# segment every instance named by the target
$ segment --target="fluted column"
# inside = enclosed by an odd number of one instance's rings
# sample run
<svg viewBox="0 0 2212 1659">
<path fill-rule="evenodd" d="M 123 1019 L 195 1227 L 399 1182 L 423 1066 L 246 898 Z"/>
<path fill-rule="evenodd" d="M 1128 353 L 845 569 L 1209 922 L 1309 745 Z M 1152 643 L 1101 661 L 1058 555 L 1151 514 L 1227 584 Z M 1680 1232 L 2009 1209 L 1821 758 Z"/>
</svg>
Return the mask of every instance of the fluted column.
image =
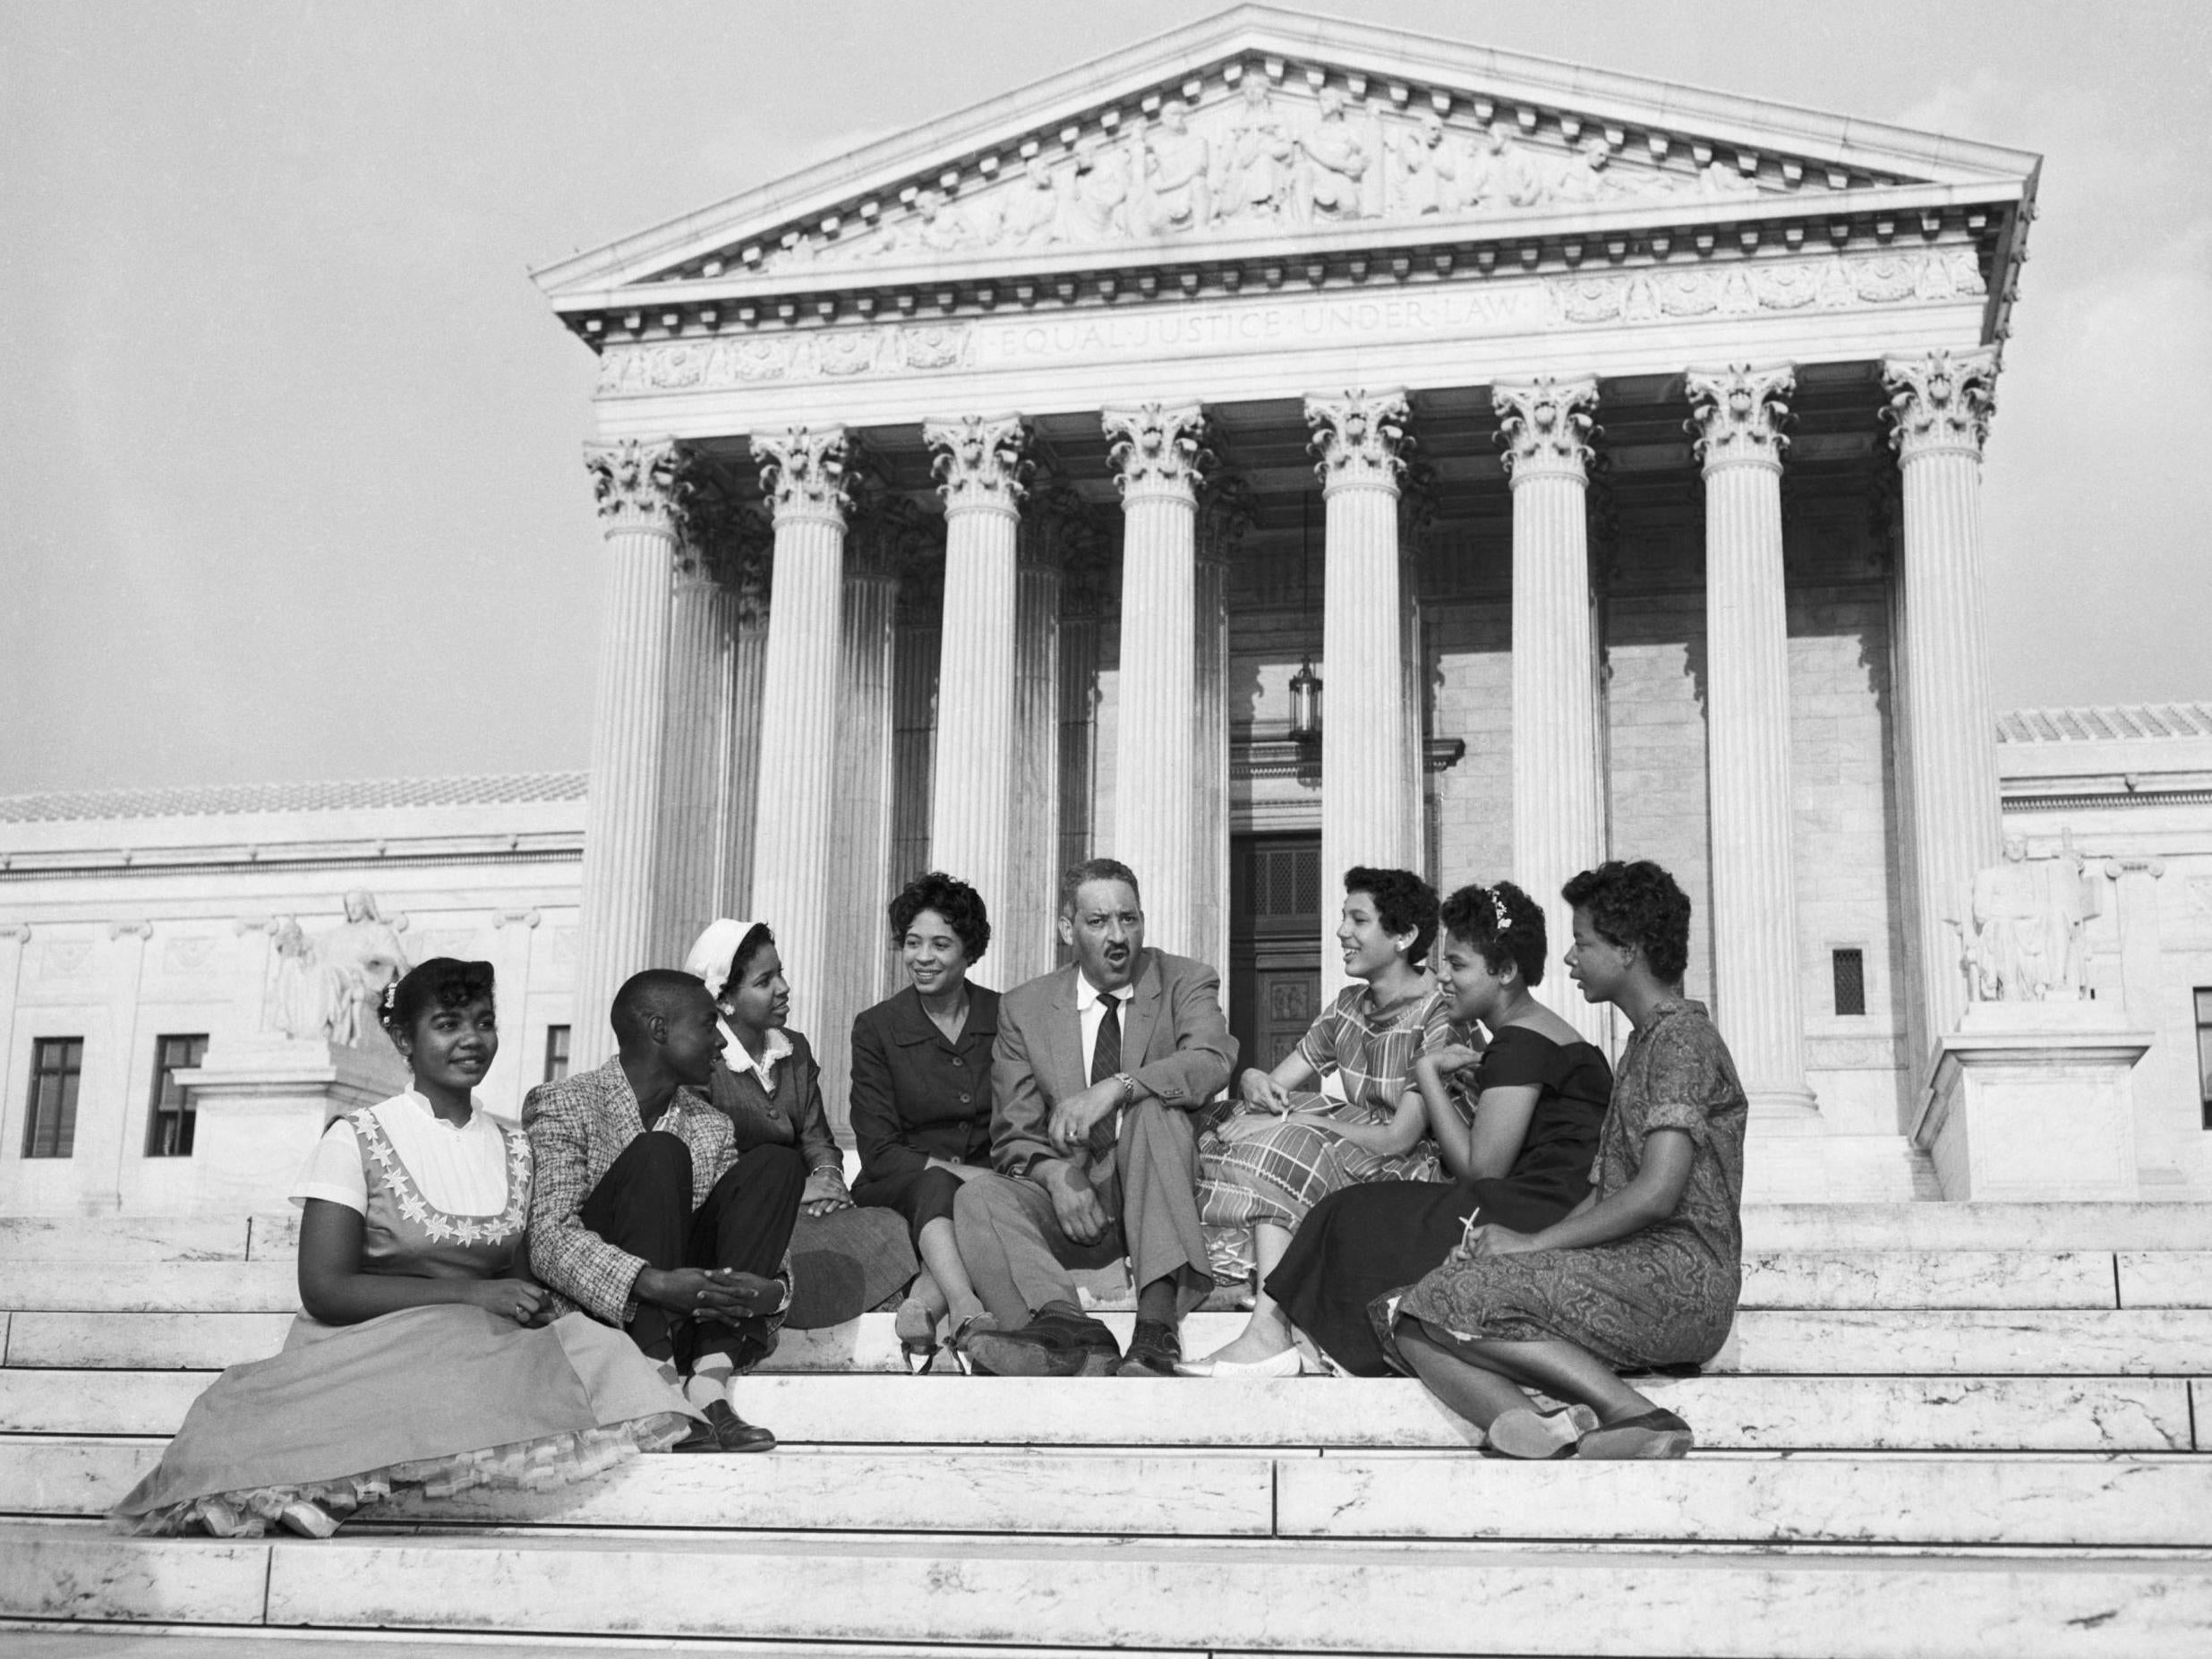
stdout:
<svg viewBox="0 0 2212 1659">
<path fill-rule="evenodd" d="M 1325 504 L 1325 562 L 1322 670 L 1328 687 L 1321 748 L 1321 990 L 1325 1001 L 1347 982 L 1336 935 L 1342 875 L 1353 866 L 1416 868 L 1415 812 L 1409 791 L 1398 511 L 1409 407 L 1402 392 L 1353 390 L 1338 395 L 1308 397 L 1304 406 Z"/>
<path fill-rule="evenodd" d="M 1201 406 L 1150 404 L 1101 412 L 1124 506 L 1122 614 L 1115 824 L 1101 850 L 1131 866 L 1142 885 L 1149 945 L 1188 954 L 1202 949 L 1194 907 L 1194 645 L 1196 624 L 1196 490 L 1205 461 Z"/>
<path fill-rule="evenodd" d="M 946 567 L 939 678 L 937 758 L 933 786 L 931 823 L 932 857 L 939 868 L 975 886 L 995 914 L 1010 900 L 1018 537 L 1027 435 L 1019 415 L 930 422 L 923 428 L 946 509 Z"/>
<path fill-rule="evenodd" d="M 1583 1000 L 1561 962 L 1572 942 L 1571 911 L 1559 894 L 1564 883 L 1603 857 L 1594 647 L 1588 564 L 1587 473 L 1596 381 L 1542 377 L 1527 383 L 1498 385 L 1492 390 L 1512 498 L 1513 879 L 1545 907 L 1550 960 L 1537 995 L 1590 1039 L 1602 1042 L 1606 1025 L 1599 1009 Z"/>
<path fill-rule="evenodd" d="M 773 504 L 775 542 L 761 713 L 752 916 L 774 929 L 792 992 L 790 1023 L 826 1042 L 841 1035 L 817 1029 L 827 995 L 831 863 L 837 765 L 844 542 L 850 484 L 848 440 L 842 428 L 796 428 L 753 440 L 753 453 L 764 464 L 763 486 Z"/>
<path fill-rule="evenodd" d="M 1817 1123 L 1807 1083 L 1793 847 L 1789 688 L 1781 489 L 1786 398 L 1795 386 L 1791 368 L 1737 366 L 1687 374 L 1705 492 L 1707 593 L 1707 752 L 1714 1019 L 1726 1036 L 1755 1117 Z"/>
<path fill-rule="evenodd" d="M 715 915 L 739 918 L 751 917 L 761 726 L 761 701 L 764 684 L 767 627 L 768 560 L 764 555 L 756 576 L 740 582 L 736 591 L 737 615 L 731 656 L 731 713 L 723 821 L 724 851 Z"/>
<path fill-rule="evenodd" d="M 609 553 L 602 603 L 602 640 L 596 680 L 572 1029 L 572 1063 L 578 1071 L 600 1064 L 614 1050 L 608 1010 L 623 979 L 654 962 L 654 922 L 668 653 L 674 555 L 683 487 L 681 453 L 674 441 L 627 440 L 586 449 Z"/>
<path fill-rule="evenodd" d="M 1055 919 L 1062 820 L 1059 782 L 1060 637 L 1063 552 L 1080 504 L 1064 490 L 1054 490 L 1024 517 L 1019 535 L 1014 650 L 1014 722 L 1009 894 L 1003 912 L 995 912 L 991 982 L 1010 987 L 1050 971 L 1055 960 Z"/>
<path fill-rule="evenodd" d="M 1195 808 L 1193 870 L 1196 955 L 1224 975 L 1227 972 L 1230 911 L 1229 777 L 1230 732 L 1228 697 L 1229 630 L 1228 595 L 1231 560 L 1253 516 L 1251 492 L 1240 479 L 1224 478 L 1209 490 L 1200 511 L 1195 595 L 1193 783 Z"/>
<path fill-rule="evenodd" d="M 679 965 L 698 929 L 715 916 L 727 848 L 725 807 L 730 760 L 738 600 L 697 546 L 679 543 L 670 619 L 652 966 Z"/>
<path fill-rule="evenodd" d="M 1884 362 L 1902 491 L 1903 711 L 1908 740 L 1918 953 L 1926 1032 L 1931 1043 L 1955 1030 L 1967 1001 L 1960 942 L 1947 917 L 1961 913 L 1975 870 L 1997 859 L 2001 838 L 1995 744 L 1985 624 L 1980 485 L 1982 448 L 1994 406 L 1994 353 L 1976 349 Z"/>
<path fill-rule="evenodd" d="M 836 799 L 832 871 L 825 903 L 832 935 L 816 1044 L 827 1112 L 841 1131 L 847 1123 L 850 1070 L 849 1034 L 854 1016 L 889 994 L 891 957 L 884 948 L 886 903 L 903 877 L 891 871 L 895 750 L 894 637 L 901 574 L 921 534 L 919 509 L 894 497 L 856 518 L 849 534 L 843 585 Z"/>
</svg>

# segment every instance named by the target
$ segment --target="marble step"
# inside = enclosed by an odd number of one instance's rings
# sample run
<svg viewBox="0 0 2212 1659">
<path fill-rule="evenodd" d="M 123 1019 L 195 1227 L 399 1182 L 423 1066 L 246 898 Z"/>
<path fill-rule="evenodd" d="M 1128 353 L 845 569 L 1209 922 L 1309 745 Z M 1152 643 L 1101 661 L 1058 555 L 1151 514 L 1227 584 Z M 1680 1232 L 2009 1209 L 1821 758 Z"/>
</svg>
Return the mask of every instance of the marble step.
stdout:
<svg viewBox="0 0 2212 1659">
<path fill-rule="evenodd" d="M 2173 1202 L 1748 1204 L 1743 1213 L 1745 1247 L 1750 1251 L 1900 1249 L 2212 1251 L 2212 1205 Z M 0 1262 L 19 1260 L 130 1261 L 278 1259 L 296 1246 L 298 1213 L 280 1209 L 270 1213 L 225 1217 L 0 1217 Z"/>
<path fill-rule="evenodd" d="M 2212 1305 L 2212 1253 L 2181 1253 L 2172 1261 L 2161 1253 L 1962 1249 L 1752 1252 L 1745 1256 L 1742 1302 L 1748 1308 L 1855 1309 L 1904 1308 L 2111 1308 L 2116 1305 Z M 295 1268 L 290 1261 L 114 1262 L 0 1261 L 0 1311 L 287 1313 L 297 1306 Z"/>
<path fill-rule="evenodd" d="M 346 1537 L 319 1543 L 128 1540 L 80 1526 L 0 1526 L 0 1614 L 26 1618 L 528 1634 L 745 1638 L 754 1642 L 1009 1644 L 1210 1651 L 1461 1652 L 1473 1638 L 1492 1653 L 1523 1655 L 1755 1654 L 1788 1659 L 1900 1659 L 1970 1652 L 2022 1659 L 2123 1659 L 2199 1650 L 2212 1633 L 2212 1560 L 2169 1555 L 2058 1560 L 2006 1555 L 1559 1550 L 1466 1544 L 1068 1539 L 761 1535 Z"/>
<path fill-rule="evenodd" d="M 2176 1308 L 2132 1310 L 1747 1311 L 1737 1317 L 1733 1336 L 1707 1372 L 1746 1374 L 2212 1375 L 2212 1310 Z M 109 1313 L 28 1312 L 0 1315 L 0 1363 L 11 1367 L 212 1371 L 277 1353 L 291 1324 L 291 1315 L 277 1313 Z M 787 1332 L 764 1369 L 770 1373 L 907 1372 L 890 1314 L 878 1313 L 825 1330 Z M 1185 1317 L 1181 1332 L 1186 1353 L 1205 1354 L 1232 1339 L 1244 1326 L 1243 1314 L 1198 1313 Z M 1134 1316 L 1109 1312 L 1102 1318 L 1126 1343 Z"/>
<path fill-rule="evenodd" d="M 446 1501 L 397 1501 L 363 1518 L 366 1522 L 514 1526 L 1053 1534 L 1071 1532 L 1138 1536 L 1406 1537 L 1473 1540 L 2070 1548 L 2212 1548 L 2212 1458 L 2191 1456 L 1958 1458 L 1714 1454 L 1667 1464 L 1508 1466 L 1461 1452 L 1131 1454 L 1113 1452 L 791 1448 L 750 1459 L 644 1458 L 578 1489 L 543 1494 L 471 1492 Z M 64 1518 L 103 1515 L 159 1458 L 163 1441 L 49 1437 L 0 1440 L 0 1513 Z"/>
<path fill-rule="evenodd" d="M 739 1410 L 793 1444 L 1193 1448 L 1335 1447 L 1447 1448 L 1468 1445 L 1471 1433 L 1410 1380 L 1303 1379 L 1240 1383 L 1103 1379 L 1058 1381 L 978 1378 L 790 1374 L 753 1376 L 740 1384 Z M 2195 1450 L 2191 1392 L 2212 1425 L 2212 1393 L 2205 1383 L 2169 1378 L 1712 1376 L 1650 1381 L 1647 1390 L 1686 1417 L 1711 1449 L 1780 1449 L 2165 1452 Z M 205 1373 L 13 1369 L 0 1370 L 0 1434 L 169 1435 L 210 1377 Z"/>
</svg>

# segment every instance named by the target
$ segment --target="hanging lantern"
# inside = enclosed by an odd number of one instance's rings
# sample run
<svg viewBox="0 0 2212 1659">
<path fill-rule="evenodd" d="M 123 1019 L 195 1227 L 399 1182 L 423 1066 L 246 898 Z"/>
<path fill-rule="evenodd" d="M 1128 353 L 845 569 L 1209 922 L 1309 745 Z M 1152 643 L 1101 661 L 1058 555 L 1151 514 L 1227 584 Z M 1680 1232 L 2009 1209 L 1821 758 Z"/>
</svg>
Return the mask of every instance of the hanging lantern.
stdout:
<svg viewBox="0 0 2212 1659">
<path fill-rule="evenodd" d="M 1289 681 L 1293 702 L 1292 736 L 1302 740 L 1319 739 L 1321 728 L 1320 701 L 1323 681 L 1314 671 L 1310 657 L 1302 661 L 1299 672 Z"/>
</svg>

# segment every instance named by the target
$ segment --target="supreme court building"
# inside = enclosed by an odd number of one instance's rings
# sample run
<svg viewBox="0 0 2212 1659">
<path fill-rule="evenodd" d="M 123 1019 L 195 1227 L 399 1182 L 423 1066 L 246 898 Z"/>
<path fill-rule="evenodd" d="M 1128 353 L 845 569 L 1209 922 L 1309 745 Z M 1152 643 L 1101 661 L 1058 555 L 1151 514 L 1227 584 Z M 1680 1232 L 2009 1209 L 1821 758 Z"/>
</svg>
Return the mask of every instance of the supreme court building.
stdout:
<svg viewBox="0 0 2212 1659">
<path fill-rule="evenodd" d="M 1150 942 L 1220 963 L 1240 1037 L 1264 1065 L 1342 981 L 1332 933 L 1341 871 L 1357 863 L 1417 867 L 1443 886 L 1508 876 L 1550 903 L 1555 956 L 1565 945 L 1561 881 L 1608 855 L 1657 859 L 1696 902 L 1691 991 L 1711 998 L 1767 1135 L 1893 1187 L 1934 1036 L 1953 1028 L 1966 998 L 1949 898 L 1999 851 L 1999 796 L 1985 636 L 1978 473 L 2038 166 L 2034 155 L 1355 24 L 1243 7 L 539 271 L 543 293 L 601 364 L 589 458 L 607 539 L 578 970 L 576 1061 L 596 1061 L 611 1040 L 585 1013 L 716 913 L 768 920 L 794 982 L 794 1022 L 835 1053 L 852 1013 L 895 988 L 882 907 L 911 872 L 941 866 L 984 892 L 998 928 L 983 978 L 1007 986 L 1052 965 L 1055 871 L 1091 851 L 1123 859 L 1143 877 Z M 1555 970 L 1549 1000 L 1601 1039 L 1602 1022 Z M 1864 1013 L 1834 1011 L 1847 972 Z"/>
</svg>

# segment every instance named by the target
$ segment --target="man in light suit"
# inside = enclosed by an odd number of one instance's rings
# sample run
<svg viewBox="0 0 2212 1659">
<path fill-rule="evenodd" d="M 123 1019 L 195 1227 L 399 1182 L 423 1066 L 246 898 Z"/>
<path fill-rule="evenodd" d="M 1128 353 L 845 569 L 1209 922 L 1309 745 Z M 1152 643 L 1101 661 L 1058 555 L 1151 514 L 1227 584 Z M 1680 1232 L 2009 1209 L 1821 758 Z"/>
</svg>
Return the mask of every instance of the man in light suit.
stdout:
<svg viewBox="0 0 2212 1659">
<path fill-rule="evenodd" d="M 1168 1376 L 1180 1355 L 1177 1321 L 1212 1285 L 1196 1206 L 1196 1116 L 1234 1075 L 1236 1048 L 1223 1014 L 1217 971 L 1198 962 L 1146 948 L 1137 877 L 1124 865 L 1099 858 L 1074 867 L 1063 877 L 1059 928 L 1076 962 L 1004 995 L 994 1055 L 993 1174 L 963 1184 L 955 1206 L 956 1239 L 978 1295 L 998 1327 L 967 1336 L 962 1349 L 972 1367 L 987 1374 Z M 1106 1265 L 1126 1253 L 1140 1293 L 1136 1330 L 1126 1358 L 1105 1324 L 1081 1313 L 1070 1267 Z"/>
</svg>

